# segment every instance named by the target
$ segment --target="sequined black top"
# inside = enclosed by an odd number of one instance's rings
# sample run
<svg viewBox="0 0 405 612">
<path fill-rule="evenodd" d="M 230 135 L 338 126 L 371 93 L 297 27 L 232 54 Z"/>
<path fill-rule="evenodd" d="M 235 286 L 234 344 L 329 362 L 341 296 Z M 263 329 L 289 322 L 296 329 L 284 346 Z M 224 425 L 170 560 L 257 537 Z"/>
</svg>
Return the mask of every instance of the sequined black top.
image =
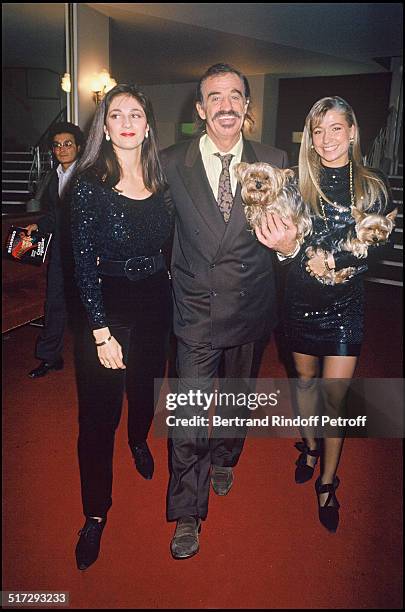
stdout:
<svg viewBox="0 0 405 612">
<path fill-rule="evenodd" d="M 324 200 L 324 211 L 326 219 L 318 216 L 313 216 L 313 233 L 307 238 L 303 252 L 307 246 L 321 246 L 324 250 L 333 252 L 337 271 L 350 266 L 356 269 L 355 275 L 365 272 L 367 268 L 366 258 L 360 259 L 351 253 L 337 250 L 338 241 L 346 238 L 350 231 L 354 231 L 355 221 L 351 214 L 350 180 L 349 169 L 349 164 L 343 167 L 333 168 L 321 167 L 320 184 L 322 190 L 329 200 L 346 208 L 341 211 L 328 202 Z M 366 212 L 368 213 L 380 211 L 381 204 L 378 200 Z M 369 246 L 368 257 L 374 257 L 379 246 Z M 381 212 L 388 213 L 392 208 L 392 203 L 383 203 Z M 383 180 L 385 179 L 378 173 Z"/>
<path fill-rule="evenodd" d="M 341 211 L 324 200 L 324 217 L 313 216 L 313 232 L 306 239 L 298 255 L 293 259 L 288 268 L 283 313 L 285 335 L 292 351 L 312 355 L 358 355 L 363 338 L 364 310 L 364 291 L 363 274 L 367 269 L 367 262 L 378 250 L 378 246 L 369 246 L 367 258 L 359 259 L 351 253 L 337 250 L 339 241 L 346 238 L 350 231 L 354 231 L 355 223 L 350 210 L 351 202 L 349 165 L 341 168 L 321 168 L 320 185 L 327 198 L 341 206 Z M 350 266 L 355 269 L 353 276 L 345 283 L 333 285 L 324 284 L 309 275 L 306 269 L 307 258 L 305 251 L 308 246 L 319 247 L 333 253 L 337 271 Z M 377 201 L 369 211 L 386 213 L 391 210 L 393 203 L 389 202 L 379 211 L 380 205 Z"/>
<path fill-rule="evenodd" d="M 86 309 L 92 330 L 107 326 L 106 315 L 103 303 L 101 288 L 97 271 L 97 257 L 115 260 L 126 260 L 133 257 L 155 255 L 163 248 L 171 233 L 172 225 L 172 214 L 167 206 L 161 193 L 155 194 L 143 200 L 130 199 L 103 185 L 80 177 L 74 184 L 72 202 L 72 238 L 75 261 L 75 275 L 83 303 Z"/>
</svg>

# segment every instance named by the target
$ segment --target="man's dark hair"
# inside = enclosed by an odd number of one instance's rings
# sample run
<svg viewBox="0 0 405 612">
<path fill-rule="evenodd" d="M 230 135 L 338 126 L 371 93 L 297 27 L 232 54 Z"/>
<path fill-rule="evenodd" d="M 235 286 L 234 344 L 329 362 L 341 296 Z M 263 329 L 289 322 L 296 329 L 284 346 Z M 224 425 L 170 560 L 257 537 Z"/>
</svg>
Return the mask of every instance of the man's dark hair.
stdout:
<svg viewBox="0 0 405 612">
<path fill-rule="evenodd" d="M 233 73 L 240 77 L 244 85 L 244 95 L 246 100 L 250 100 L 250 88 L 249 83 L 247 77 L 235 68 L 228 64 L 222 63 L 217 63 L 208 68 L 204 75 L 200 79 L 197 85 L 196 92 L 196 102 L 202 104 L 203 100 L 202 91 L 202 83 L 209 77 L 221 75 L 229 73 Z"/>
<path fill-rule="evenodd" d="M 49 146 L 52 147 L 52 144 L 56 135 L 62 133 L 68 133 L 73 135 L 75 140 L 76 146 L 82 146 L 84 143 L 84 135 L 81 129 L 76 125 L 70 122 L 58 122 L 53 125 L 49 130 L 48 139 Z"/>
<path fill-rule="evenodd" d="M 210 77 L 231 73 L 237 75 L 242 80 L 244 87 L 244 95 L 248 105 L 245 120 L 251 127 L 254 125 L 254 118 L 251 112 L 250 87 L 247 77 L 231 65 L 224 63 L 217 63 L 208 68 L 199 81 L 196 88 L 195 99 L 195 103 L 203 104 L 202 85 L 205 80 Z M 195 107 L 194 110 L 194 132 L 198 134 L 205 131 L 205 121 L 200 118 Z"/>
</svg>

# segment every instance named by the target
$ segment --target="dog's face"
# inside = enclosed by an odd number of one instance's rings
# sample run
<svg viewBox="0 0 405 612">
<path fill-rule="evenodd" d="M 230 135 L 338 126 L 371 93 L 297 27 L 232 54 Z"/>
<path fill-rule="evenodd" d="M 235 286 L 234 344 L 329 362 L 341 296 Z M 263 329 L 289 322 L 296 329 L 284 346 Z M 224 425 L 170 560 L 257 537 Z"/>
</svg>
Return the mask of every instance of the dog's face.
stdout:
<svg viewBox="0 0 405 612">
<path fill-rule="evenodd" d="M 242 162 L 235 166 L 235 174 L 238 180 L 241 184 L 241 193 L 244 204 L 248 206 L 266 206 L 272 203 L 277 197 L 284 185 L 294 177 L 293 171 L 286 168 L 286 170 L 275 168 L 266 163 L 260 162 L 250 164 Z"/>
<path fill-rule="evenodd" d="M 359 240 L 363 243 L 369 245 L 385 242 L 388 238 L 394 227 L 394 221 L 399 209 L 395 209 L 385 216 L 383 215 L 373 213 L 369 214 L 360 211 L 354 207 L 351 208 L 352 215 L 356 221 L 356 233 Z"/>
</svg>

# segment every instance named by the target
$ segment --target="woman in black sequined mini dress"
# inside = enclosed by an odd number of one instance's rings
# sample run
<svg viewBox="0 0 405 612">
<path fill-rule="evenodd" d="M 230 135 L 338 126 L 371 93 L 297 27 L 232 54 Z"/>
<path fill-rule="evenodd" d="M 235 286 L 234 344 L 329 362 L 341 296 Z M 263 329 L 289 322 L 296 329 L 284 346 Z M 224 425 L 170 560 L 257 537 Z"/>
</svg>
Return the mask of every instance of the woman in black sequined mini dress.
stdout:
<svg viewBox="0 0 405 612">
<path fill-rule="evenodd" d="M 348 384 L 354 373 L 363 338 L 364 306 L 363 274 L 367 269 L 367 259 L 358 257 L 339 248 L 339 241 L 346 239 L 350 231 L 354 230 L 355 222 L 350 210 L 352 205 L 363 211 L 385 213 L 391 208 L 385 183 L 379 173 L 364 166 L 361 157 L 358 126 L 353 110 L 344 100 L 338 97 L 322 98 L 313 106 L 306 119 L 299 159 L 299 187 L 304 200 L 311 205 L 313 212 L 313 231 L 289 266 L 285 297 L 285 334 L 292 352 L 298 377 L 296 392 L 297 407 L 301 417 L 306 418 L 316 414 L 318 401 L 323 400 L 323 414 L 333 417 L 344 416 L 344 406 Z M 344 428 L 337 431 L 340 437 L 331 437 L 323 430 L 323 439 L 316 439 L 314 430 L 301 427 L 304 443 L 296 444 L 301 453 L 297 463 L 295 481 L 302 484 L 312 477 L 317 460 L 321 456 L 321 474 L 315 484 L 321 523 L 331 532 L 337 531 L 339 504 L 334 491 L 340 482 L 336 475 L 344 438 Z M 324 274 L 352 267 L 350 278 L 341 284 L 324 284 Z M 316 257 L 308 258 L 305 251 L 310 245 Z M 329 380 L 319 389 L 316 377 Z"/>
<path fill-rule="evenodd" d="M 170 238 L 172 227 L 172 214 L 164 199 L 166 185 L 159 161 L 153 110 L 147 97 L 134 86 L 119 85 L 107 93 L 96 112 L 86 148 L 78 168 L 72 203 L 72 233 L 76 267 L 75 275 L 90 323 L 77 352 L 77 375 L 79 406 L 79 432 L 78 447 L 83 507 L 86 518 L 76 549 L 76 561 L 79 569 L 87 569 L 98 557 L 101 537 L 111 505 L 114 437 L 120 419 L 124 390 L 128 400 L 128 439 L 137 470 L 146 479 L 152 478 L 154 463 L 146 441 L 154 412 L 154 380 L 164 376 L 171 317 L 171 287 L 162 250 Z"/>
</svg>

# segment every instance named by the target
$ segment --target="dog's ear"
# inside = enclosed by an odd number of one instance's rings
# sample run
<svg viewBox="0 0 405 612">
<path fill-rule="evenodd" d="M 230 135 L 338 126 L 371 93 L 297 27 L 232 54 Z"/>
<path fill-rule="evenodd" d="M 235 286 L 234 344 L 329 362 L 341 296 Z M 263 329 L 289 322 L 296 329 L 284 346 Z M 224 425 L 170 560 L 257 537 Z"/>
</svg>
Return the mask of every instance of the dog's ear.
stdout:
<svg viewBox="0 0 405 612">
<path fill-rule="evenodd" d="M 386 218 L 392 222 L 394 222 L 395 219 L 398 213 L 398 207 L 391 211 L 391 212 L 386 215 Z"/>
<path fill-rule="evenodd" d="M 249 169 L 250 164 L 249 164 L 245 162 L 240 162 L 234 166 L 234 170 L 236 178 L 241 182 L 243 181 L 246 174 Z"/>
<path fill-rule="evenodd" d="M 285 179 L 287 180 L 291 180 L 291 179 L 295 178 L 295 174 L 293 170 L 289 169 L 284 169 L 283 171 Z"/>
<path fill-rule="evenodd" d="M 359 209 L 354 206 L 351 206 L 351 213 L 353 218 L 355 219 L 356 223 L 358 223 L 366 216 L 364 212 L 360 211 Z"/>
</svg>

